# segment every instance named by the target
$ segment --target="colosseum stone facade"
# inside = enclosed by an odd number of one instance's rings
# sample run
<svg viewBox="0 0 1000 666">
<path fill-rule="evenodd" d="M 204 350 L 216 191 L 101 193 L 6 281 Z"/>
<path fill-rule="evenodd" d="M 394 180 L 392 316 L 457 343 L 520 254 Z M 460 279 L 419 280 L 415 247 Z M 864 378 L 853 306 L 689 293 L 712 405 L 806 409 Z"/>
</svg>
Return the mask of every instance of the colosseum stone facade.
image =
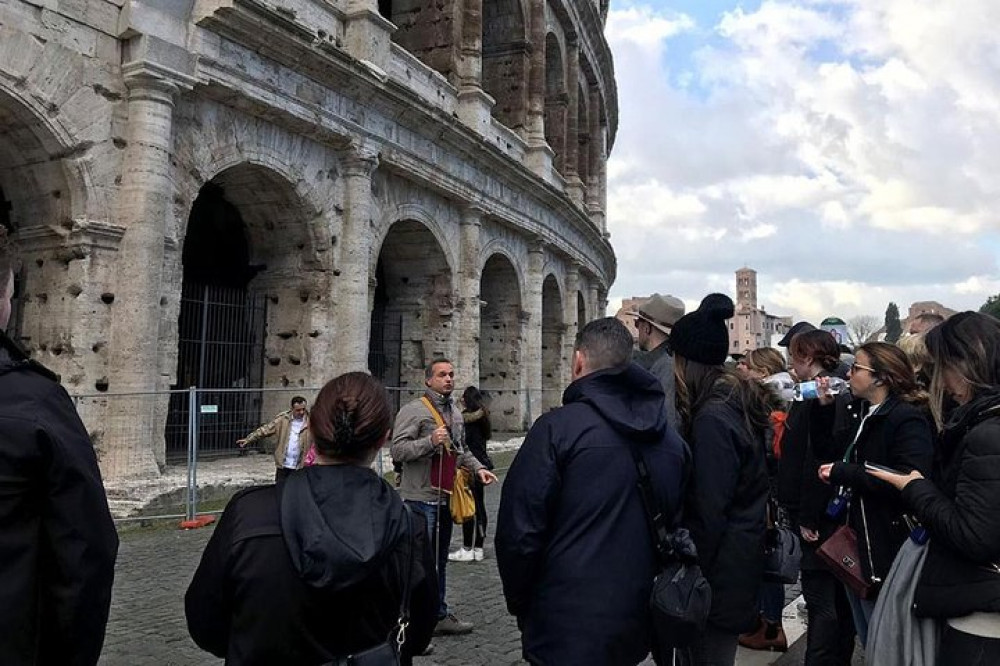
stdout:
<svg viewBox="0 0 1000 666">
<path fill-rule="evenodd" d="M 602 34 L 608 0 L 7 0 L 0 7 L 0 222 L 14 230 L 25 255 L 17 286 L 13 333 L 78 396 L 106 476 L 156 476 L 169 455 L 163 427 L 177 406 L 163 395 L 124 411 L 146 434 L 128 441 L 102 432 L 110 411 L 123 411 L 113 397 L 188 387 L 314 387 L 338 372 L 370 368 L 389 385 L 420 387 L 425 361 L 441 354 L 455 359 L 459 385 L 478 384 L 492 393 L 500 428 L 519 428 L 556 402 L 569 376 L 569 351 L 579 323 L 601 313 L 617 267 L 605 226 L 605 164 L 617 127 L 617 96 L 609 48 Z"/>
</svg>

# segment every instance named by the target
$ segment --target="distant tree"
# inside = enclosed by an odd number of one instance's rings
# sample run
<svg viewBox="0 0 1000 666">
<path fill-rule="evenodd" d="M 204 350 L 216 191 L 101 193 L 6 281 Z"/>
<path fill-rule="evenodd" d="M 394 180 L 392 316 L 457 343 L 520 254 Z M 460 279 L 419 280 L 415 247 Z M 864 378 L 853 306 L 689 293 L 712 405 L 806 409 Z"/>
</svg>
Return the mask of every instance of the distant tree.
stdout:
<svg viewBox="0 0 1000 666">
<path fill-rule="evenodd" d="M 878 317 L 873 315 L 859 315 L 849 319 L 847 323 L 849 340 L 852 347 L 856 347 L 868 341 L 871 336 L 879 330 L 881 323 Z"/>
<path fill-rule="evenodd" d="M 899 311 L 897 306 L 894 302 L 890 302 L 885 313 L 885 326 L 886 332 L 885 337 L 885 341 L 891 343 L 896 343 L 902 335 L 902 327 L 899 316 Z"/>
<path fill-rule="evenodd" d="M 990 315 L 1000 320 L 1000 294 L 997 295 L 990 296 L 984 304 L 980 307 L 979 312 Z"/>
</svg>

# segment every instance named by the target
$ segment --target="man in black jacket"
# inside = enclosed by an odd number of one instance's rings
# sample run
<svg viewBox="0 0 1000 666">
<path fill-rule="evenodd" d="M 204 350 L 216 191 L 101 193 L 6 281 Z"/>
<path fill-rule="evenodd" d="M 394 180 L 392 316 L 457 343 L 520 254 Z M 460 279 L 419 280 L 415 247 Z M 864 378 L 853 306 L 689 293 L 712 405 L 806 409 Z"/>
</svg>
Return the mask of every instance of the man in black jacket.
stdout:
<svg viewBox="0 0 1000 666">
<path fill-rule="evenodd" d="M 16 254 L 0 226 L 0 526 L 0 665 L 42 664 L 95 665 L 101 652 L 109 610 L 118 540 L 107 503 L 97 461 L 90 439 L 70 400 L 54 374 L 32 360 L 4 333 L 9 317 Z"/>
<path fill-rule="evenodd" d="M 573 357 L 573 383 L 565 390 L 562 407 L 542 415 L 529 432 L 504 481 L 497 526 L 496 551 L 507 606 L 522 629 L 523 656 L 532 664 L 620 665 L 640 663 L 651 650 L 648 602 L 656 566 L 652 541 L 638 487 L 638 474 L 630 447 L 636 446 L 649 468 L 657 503 L 667 516 L 675 515 L 680 504 L 685 458 L 685 444 L 668 424 L 663 389 L 656 377 L 629 361 L 633 342 L 627 329 L 613 317 L 590 322 L 579 334 Z"/>
</svg>

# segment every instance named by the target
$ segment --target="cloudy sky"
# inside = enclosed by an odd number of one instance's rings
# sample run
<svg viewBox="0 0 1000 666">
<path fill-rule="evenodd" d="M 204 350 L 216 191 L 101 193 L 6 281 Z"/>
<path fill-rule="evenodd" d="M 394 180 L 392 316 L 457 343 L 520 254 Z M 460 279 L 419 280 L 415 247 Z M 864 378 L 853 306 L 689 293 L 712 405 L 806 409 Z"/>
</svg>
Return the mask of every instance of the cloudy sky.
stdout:
<svg viewBox="0 0 1000 666">
<path fill-rule="evenodd" d="M 1000 3 L 995 0 L 744 0 L 613 0 L 607 27 L 619 84 L 620 126 L 609 166 L 609 228 L 619 261 L 618 278 L 609 296 L 612 313 L 622 298 L 660 292 L 681 296 L 692 308 L 710 290 L 735 294 L 734 271 L 745 264 L 758 271 L 759 300 L 769 312 L 817 320 L 827 316 L 883 315 L 889 301 L 896 301 L 902 312 L 915 300 L 936 300 L 954 309 L 978 309 L 988 296 L 1000 292 L 1000 98 Z"/>
</svg>

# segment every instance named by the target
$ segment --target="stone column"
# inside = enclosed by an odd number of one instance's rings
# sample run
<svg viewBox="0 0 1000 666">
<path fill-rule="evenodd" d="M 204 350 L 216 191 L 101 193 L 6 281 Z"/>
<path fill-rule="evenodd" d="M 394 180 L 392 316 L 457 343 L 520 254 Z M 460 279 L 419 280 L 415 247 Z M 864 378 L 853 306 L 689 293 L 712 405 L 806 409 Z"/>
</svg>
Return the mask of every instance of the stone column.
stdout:
<svg viewBox="0 0 1000 666">
<path fill-rule="evenodd" d="M 456 68 L 458 80 L 458 116 L 466 124 L 480 133 L 485 135 L 491 124 L 491 111 L 496 101 L 482 89 L 482 36 L 483 32 L 482 11 L 483 0 L 460 0 L 462 4 L 461 25 L 461 39 Z"/>
<path fill-rule="evenodd" d="M 124 80 L 128 90 L 127 144 L 123 156 L 121 186 L 118 193 L 118 221 L 124 231 L 117 253 L 117 282 L 112 310 L 109 391 L 113 393 L 142 393 L 162 389 L 159 362 L 162 283 L 165 237 L 172 209 L 174 186 L 171 163 L 173 108 L 179 85 L 163 74 L 140 63 L 130 63 L 123 67 Z M 158 418 L 157 399 L 152 396 L 137 396 L 111 408 L 128 414 L 131 425 L 127 428 L 105 423 L 109 454 L 102 459 L 102 472 L 111 479 L 159 475 L 155 451 L 163 448 L 163 425 Z M 108 420 L 121 416 L 108 412 Z"/>
<path fill-rule="evenodd" d="M 587 297 L 589 315 L 592 320 L 604 317 L 606 312 L 601 307 L 598 286 L 592 283 L 588 288 L 588 299 Z"/>
<path fill-rule="evenodd" d="M 595 86 L 590 92 L 590 165 L 589 181 L 587 185 L 587 208 L 592 220 L 599 230 L 606 232 L 605 215 L 602 198 L 602 179 L 601 174 L 604 168 L 606 145 L 605 127 L 601 122 L 601 116 L 600 95 Z"/>
<path fill-rule="evenodd" d="M 553 160 L 554 153 L 547 143 L 545 136 L 545 71 L 546 67 L 545 46 L 545 0 L 530 0 L 529 18 L 530 22 L 529 40 L 531 49 L 530 54 L 530 68 L 528 86 L 527 141 L 529 148 L 526 158 L 527 164 L 532 171 L 547 182 L 554 183 Z"/>
<path fill-rule="evenodd" d="M 481 221 L 485 210 L 473 204 L 464 209 L 461 223 L 459 281 L 458 287 L 459 291 L 458 348 L 456 374 L 456 385 L 463 388 L 472 385 L 478 386 L 480 382 L 480 368 L 479 353 L 481 329 L 481 316 L 480 281 L 481 277 L 480 256 L 480 241 Z"/>
<path fill-rule="evenodd" d="M 378 154 L 373 148 L 359 144 L 353 144 L 340 154 L 341 175 L 344 180 L 344 207 L 342 231 L 338 240 L 339 259 L 334 327 L 334 335 L 344 343 L 336 346 L 334 366 L 338 374 L 351 371 L 367 371 L 370 330 L 370 295 L 372 240 L 372 217 L 374 213 L 372 179 L 379 162 Z"/>
<path fill-rule="evenodd" d="M 563 304 L 563 321 L 565 325 L 565 330 L 563 344 L 563 352 L 561 362 L 562 368 L 562 386 L 568 386 L 571 381 L 573 351 L 578 331 L 586 324 L 578 320 L 578 309 L 577 305 L 580 276 L 579 271 L 581 265 L 577 262 L 572 262 L 567 269 L 565 279 L 565 296 Z"/>
<path fill-rule="evenodd" d="M 524 343 L 522 359 L 522 384 L 526 398 L 525 403 L 525 424 L 527 428 L 541 414 L 542 404 L 542 295 L 544 260 L 544 248 L 541 240 L 533 240 L 529 246 L 526 278 L 525 301 L 523 308 L 526 315 Z"/>
<path fill-rule="evenodd" d="M 344 36 L 345 50 L 356 59 L 374 66 L 383 74 L 388 67 L 391 50 L 391 36 L 396 29 L 392 23 L 380 15 L 378 9 L 378 0 L 347 0 L 345 11 L 345 32 Z"/>
<path fill-rule="evenodd" d="M 567 93 L 568 97 L 566 143 L 566 157 L 563 169 L 563 175 L 567 183 L 566 192 L 579 207 L 584 207 L 584 184 L 580 178 L 578 170 L 579 150 L 579 45 L 575 35 L 567 35 L 568 63 Z"/>
</svg>

